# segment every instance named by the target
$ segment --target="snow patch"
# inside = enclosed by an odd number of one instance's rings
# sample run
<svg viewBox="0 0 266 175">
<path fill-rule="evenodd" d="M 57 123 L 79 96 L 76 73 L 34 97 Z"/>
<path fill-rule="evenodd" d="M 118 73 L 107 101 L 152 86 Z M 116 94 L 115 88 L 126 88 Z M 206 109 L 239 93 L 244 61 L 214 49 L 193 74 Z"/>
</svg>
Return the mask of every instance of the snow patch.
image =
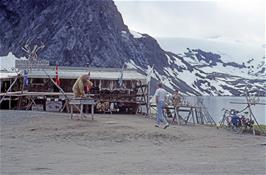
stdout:
<svg viewBox="0 0 266 175">
<path fill-rule="evenodd" d="M 165 72 L 164 70 L 164 72 L 169 75 L 173 77 L 176 77 L 176 75 L 175 75 L 173 70 L 172 69 L 168 67 L 164 67 Z"/>
<path fill-rule="evenodd" d="M 123 39 L 128 40 L 129 40 L 129 33 L 128 35 L 127 31 L 121 31 L 121 35 Z"/>
<path fill-rule="evenodd" d="M 144 69 L 136 64 L 131 58 L 130 61 L 126 63 L 124 64 L 126 64 L 128 68 L 134 69 L 138 69 L 144 71 Z"/>
<path fill-rule="evenodd" d="M 181 61 L 183 60 L 181 60 L 177 57 L 173 56 L 175 59 L 175 64 L 183 68 L 187 68 L 187 66 Z"/>
<path fill-rule="evenodd" d="M 170 62 L 172 62 L 170 58 L 166 53 L 165 55 L 167 58 L 168 64 L 171 65 L 172 63 Z"/>
<path fill-rule="evenodd" d="M 143 36 L 143 35 L 139 33 L 132 30 L 130 30 L 130 32 L 134 38 L 139 39 L 137 38 L 142 38 Z"/>
</svg>

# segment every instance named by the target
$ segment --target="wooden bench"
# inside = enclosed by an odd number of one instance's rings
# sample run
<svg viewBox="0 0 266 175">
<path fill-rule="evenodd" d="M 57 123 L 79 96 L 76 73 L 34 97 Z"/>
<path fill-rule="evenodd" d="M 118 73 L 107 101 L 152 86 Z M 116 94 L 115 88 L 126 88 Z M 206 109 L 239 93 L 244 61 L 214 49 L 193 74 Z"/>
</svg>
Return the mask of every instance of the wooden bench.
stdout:
<svg viewBox="0 0 266 175">
<path fill-rule="evenodd" d="M 84 105 L 91 105 L 91 111 L 92 121 L 94 118 L 94 106 L 96 105 L 96 101 L 93 99 L 79 98 L 75 98 L 77 99 L 70 99 L 69 103 L 71 112 L 71 120 L 73 117 L 73 105 L 76 108 L 80 111 L 80 117 L 81 119 L 85 117 L 84 113 L 83 112 Z M 79 107 L 77 105 L 80 105 L 80 110 Z"/>
</svg>

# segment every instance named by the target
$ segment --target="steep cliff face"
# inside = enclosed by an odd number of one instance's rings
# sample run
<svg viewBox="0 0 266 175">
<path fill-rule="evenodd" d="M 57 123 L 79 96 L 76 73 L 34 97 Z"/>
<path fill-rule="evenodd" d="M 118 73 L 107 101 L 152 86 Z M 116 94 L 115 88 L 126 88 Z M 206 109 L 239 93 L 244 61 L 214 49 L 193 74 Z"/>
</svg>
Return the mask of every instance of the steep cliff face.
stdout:
<svg viewBox="0 0 266 175">
<path fill-rule="evenodd" d="M 123 22 L 121 15 L 118 11 L 113 1 L 109 0 L 73 0 L 69 1 L 53 0 L 0 0 L 0 22 L 2 27 L 0 27 L 1 38 L 0 43 L 0 55 L 7 55 L 8 52 L 12 52 L 18 57 L 24 54 L 21 48 L 27 40 L 34 44 L 42 42 L 46 45 L 45 49 L 39 52 L 39 57 L 50 60 L 53 65 L 57 60 L 60 65 L 71 66 L 83 66 L 88 63 L 92 66 L 103 67 L 120 67 L 129 60 L 133 60 L 136 64 L 145 68 L 147 65 L 159 63 L 163 65 L 167 63 L 166 58 L 163 51 L 155 40 L 146 34 L 136 38 L 131 34 L 128 28 Z M 162 67 L 157 67 L 159 71 Z"/>
</svg>

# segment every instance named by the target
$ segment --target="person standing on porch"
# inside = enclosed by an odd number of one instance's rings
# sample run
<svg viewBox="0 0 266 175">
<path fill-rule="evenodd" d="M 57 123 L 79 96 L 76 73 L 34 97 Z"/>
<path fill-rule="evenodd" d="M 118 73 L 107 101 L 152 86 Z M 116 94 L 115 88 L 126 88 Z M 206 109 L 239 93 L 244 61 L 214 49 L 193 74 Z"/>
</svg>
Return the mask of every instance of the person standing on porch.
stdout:
<svg viewBox="0 0 266 175">
<path fill-rule="evenodd" d="M 173 106 L 177 108 L 181 105 L 181 100 L 182 98 L 180 94 L 178 89 L 176 89 L 174 94 L 173 97 Z"/>
<path fill-rule="evenodd" d="M 163 128 L 166 129 L 169 125 L 169 124 L 166 119 L 164 115 L 164 114 L 163 110 L 164 112 L 165 103 L 167 92 L 163 87 L 163 85 L 164 84 L 160 83 L 159 82 L 158 87 L 155 93 L 155 97 L 156 101 L 157 109 L 156 122 L 155 127 L 159 127 L 160 123 L 164 123 L 165 124 Z"/>
</svg>

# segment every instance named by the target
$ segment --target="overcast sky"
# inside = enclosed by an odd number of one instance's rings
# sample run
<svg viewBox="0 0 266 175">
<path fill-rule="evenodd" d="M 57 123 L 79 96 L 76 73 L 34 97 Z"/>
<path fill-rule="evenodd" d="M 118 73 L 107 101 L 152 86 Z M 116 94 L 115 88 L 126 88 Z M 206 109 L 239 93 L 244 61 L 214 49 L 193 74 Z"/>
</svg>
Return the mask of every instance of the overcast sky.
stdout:
<svg viewBox="0 0 266 175">
<path fill-rule="evenodd" d="M 264 0 L 218 0 L 204 1 L 196 0 L 198 1 L 184 0 L 183 1 L 177 0 L 166 1 L 146 0 L 147 1 L 139 0 L 115 0 L 115 3 L 123 17 L 125 24 L 132 30 L 142 33 L 146 33 L 154 37 L 180 37 L 203 38 L 220 38 L 233 41 L 247 43 L 257 43 L 261 44 L 265 43 L 265 14 L 266 4 Z"/>
</svg>

